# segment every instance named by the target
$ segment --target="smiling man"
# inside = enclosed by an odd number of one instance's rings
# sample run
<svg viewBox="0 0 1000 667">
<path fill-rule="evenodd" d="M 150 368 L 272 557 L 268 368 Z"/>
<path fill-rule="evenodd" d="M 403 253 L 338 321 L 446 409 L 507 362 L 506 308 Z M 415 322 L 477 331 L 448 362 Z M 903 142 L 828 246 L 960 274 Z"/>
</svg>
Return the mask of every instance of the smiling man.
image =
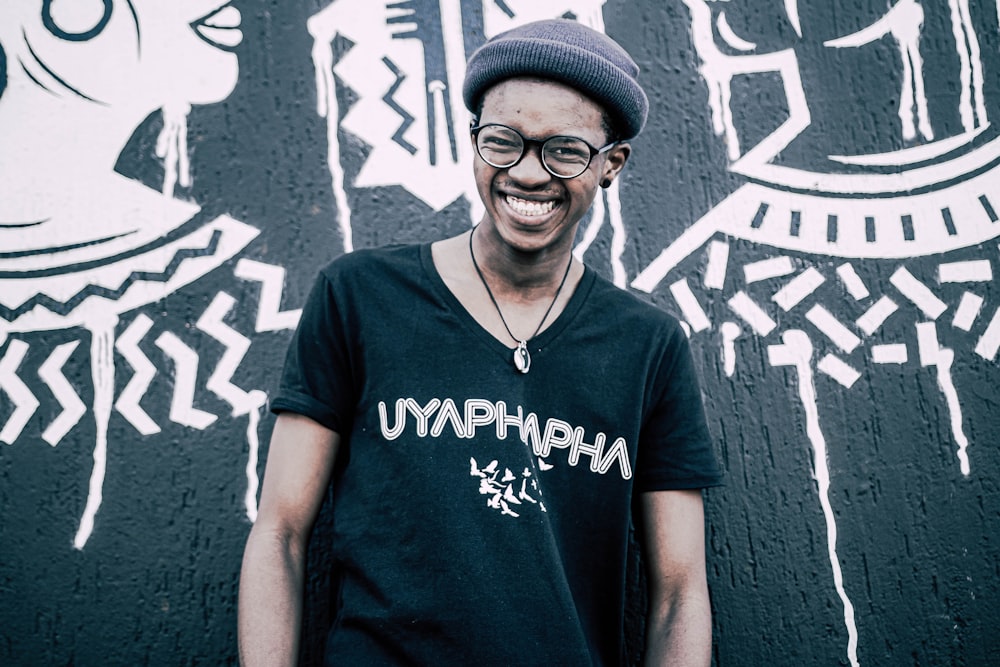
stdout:
<svg viewBox="0 0 1000 667">
<path fill-rule="evenodd" d="M 298 648 L 305 555 L 309 532 L 330 483 L 334 491 L 335 622 L 327 642 L 327 664 L 508 665 L 618 665 L 624 663 L 623 630 L 629 533 L 633 517 L 642 541 L 648 586 L 646 664 L 708 665 L 712 627 L 705 571 L 702 488 L 719 483 L 686 337 L 675 319 L 612 285 L 572 258 L 573 239 L 600 186 L 609 187 L 630 158 L 628 142 L 644 125 L 648 104 L 631 57 L 612 39 L 570 20 L 529 23 L 491 39 L 470 57 L 463 93 L 474 119 L 475 179 L 486 213 L 472 231 L 437 243 L 359 251 L 336 259 L 319 276 L 288 354 L 281 390 L 271 405 L 279 415 L 272 438 L 258 516 L 247 545 L 240 590 L 240 653 L 244 665 L 294 664 Z"/>
</svg>

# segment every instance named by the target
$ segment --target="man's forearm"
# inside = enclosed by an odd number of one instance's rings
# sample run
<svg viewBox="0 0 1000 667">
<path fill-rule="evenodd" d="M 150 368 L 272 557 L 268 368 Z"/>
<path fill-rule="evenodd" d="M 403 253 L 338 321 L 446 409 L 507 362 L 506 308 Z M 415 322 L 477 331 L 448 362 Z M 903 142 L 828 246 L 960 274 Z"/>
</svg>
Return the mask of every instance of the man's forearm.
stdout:
<svg viewBox="0 0 1000 667">
<path fill-rule="evenodd" d="M 711 613 L 707 590 L 704 595 L 700 593 L 678 598 L 669 603 L 653 604 L 647 617 L 646 638 L 646 650 L 644 656 L 644 667 L 707 667 L 711 661 Z"/>
<path fill-rule="evenodd" d="M 274 666 L 293 666 L 297 663 L 302 610 L 302 594 L 304 571 L 304 548 L 279 535 L 262 531 L 252 531 L 245 551 L 240 579 L 238 613 L 238 634 L 240 661 L 243 667 Z"/>
</svg>

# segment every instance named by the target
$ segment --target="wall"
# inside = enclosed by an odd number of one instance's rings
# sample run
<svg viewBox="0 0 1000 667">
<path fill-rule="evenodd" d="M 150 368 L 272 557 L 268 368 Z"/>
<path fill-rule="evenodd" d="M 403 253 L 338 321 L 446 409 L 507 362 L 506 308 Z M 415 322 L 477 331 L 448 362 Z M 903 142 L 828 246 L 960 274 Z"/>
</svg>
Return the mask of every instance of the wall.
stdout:
<svg viewBox="0 0 1000 667">
<path fill-rule="evenodd" d="M 621 184 L 607 191 L 582 226 L 576 253 L 601 273 L 681 317 L 690 330 L 718 454 L 728 470 L 728 486 L 707 492 L 709 573 L 714 607 L 716 664 L 982 665 L 997 661 L 1000 508 L 998 255 L 1000 180 L 998 6 L 969 0 L 829 3 L 700 0 L 412 1 L 389 8 L 360 0 L 326 2 L 97 0 L 75 3 L 46 0 L 0 7 L 0 660 L 6 664 L 234 664 L 237 574 L 273 421 L 265 408 L 303 299 L 318 266 L 351 248 L 434 239 L 464 230 L 477 215 L 458 89 L 465 55 L 488 35 L 525 20 L 568 13 L 618 38 L 638 59 L 654 110 Z"/>
</svg>

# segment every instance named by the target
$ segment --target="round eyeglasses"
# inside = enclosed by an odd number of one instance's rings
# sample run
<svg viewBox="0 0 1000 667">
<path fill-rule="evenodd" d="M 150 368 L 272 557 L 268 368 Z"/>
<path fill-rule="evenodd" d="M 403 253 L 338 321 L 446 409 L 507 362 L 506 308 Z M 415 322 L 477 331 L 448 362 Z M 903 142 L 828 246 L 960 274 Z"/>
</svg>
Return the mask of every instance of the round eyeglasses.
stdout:
<svg viewBox="0 0 1000 667">
<path fill-rule="evenodd" d="M 500 124 L 488 124 L 472 127 L 471 132 L 474 137 L 478 154 L 487 164 L 500 169 L 513 167 L 520 162 L 529 147 L 539 145 L 542 166 L 552 175 L 562 179 L 573 179 L 586 171 L 594 157 L 609 150 L 619 142 L 612 142 L 600 148 L 595 148 L 581 138 L 558 135 L 542 139 L 528 139 L 514 129 Z"/>
</svg>

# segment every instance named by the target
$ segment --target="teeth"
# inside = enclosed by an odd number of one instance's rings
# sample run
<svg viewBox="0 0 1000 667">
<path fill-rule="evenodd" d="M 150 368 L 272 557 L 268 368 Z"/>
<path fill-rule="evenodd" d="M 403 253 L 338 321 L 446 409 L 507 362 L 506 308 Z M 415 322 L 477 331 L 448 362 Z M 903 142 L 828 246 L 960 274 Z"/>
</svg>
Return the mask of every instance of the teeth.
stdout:
<svg viewBox="0 0 1000 667">
<path fill-rule="evenodd" d="M 507 196 L 506 201 L 511 208 L 518 214 L 526 216 L 540 216 L 548 213 L 553 210 L 556 201 L 552 200 L 543 202 L 531 201 L 525 200 L 511 196 Z"/>
</svg>

